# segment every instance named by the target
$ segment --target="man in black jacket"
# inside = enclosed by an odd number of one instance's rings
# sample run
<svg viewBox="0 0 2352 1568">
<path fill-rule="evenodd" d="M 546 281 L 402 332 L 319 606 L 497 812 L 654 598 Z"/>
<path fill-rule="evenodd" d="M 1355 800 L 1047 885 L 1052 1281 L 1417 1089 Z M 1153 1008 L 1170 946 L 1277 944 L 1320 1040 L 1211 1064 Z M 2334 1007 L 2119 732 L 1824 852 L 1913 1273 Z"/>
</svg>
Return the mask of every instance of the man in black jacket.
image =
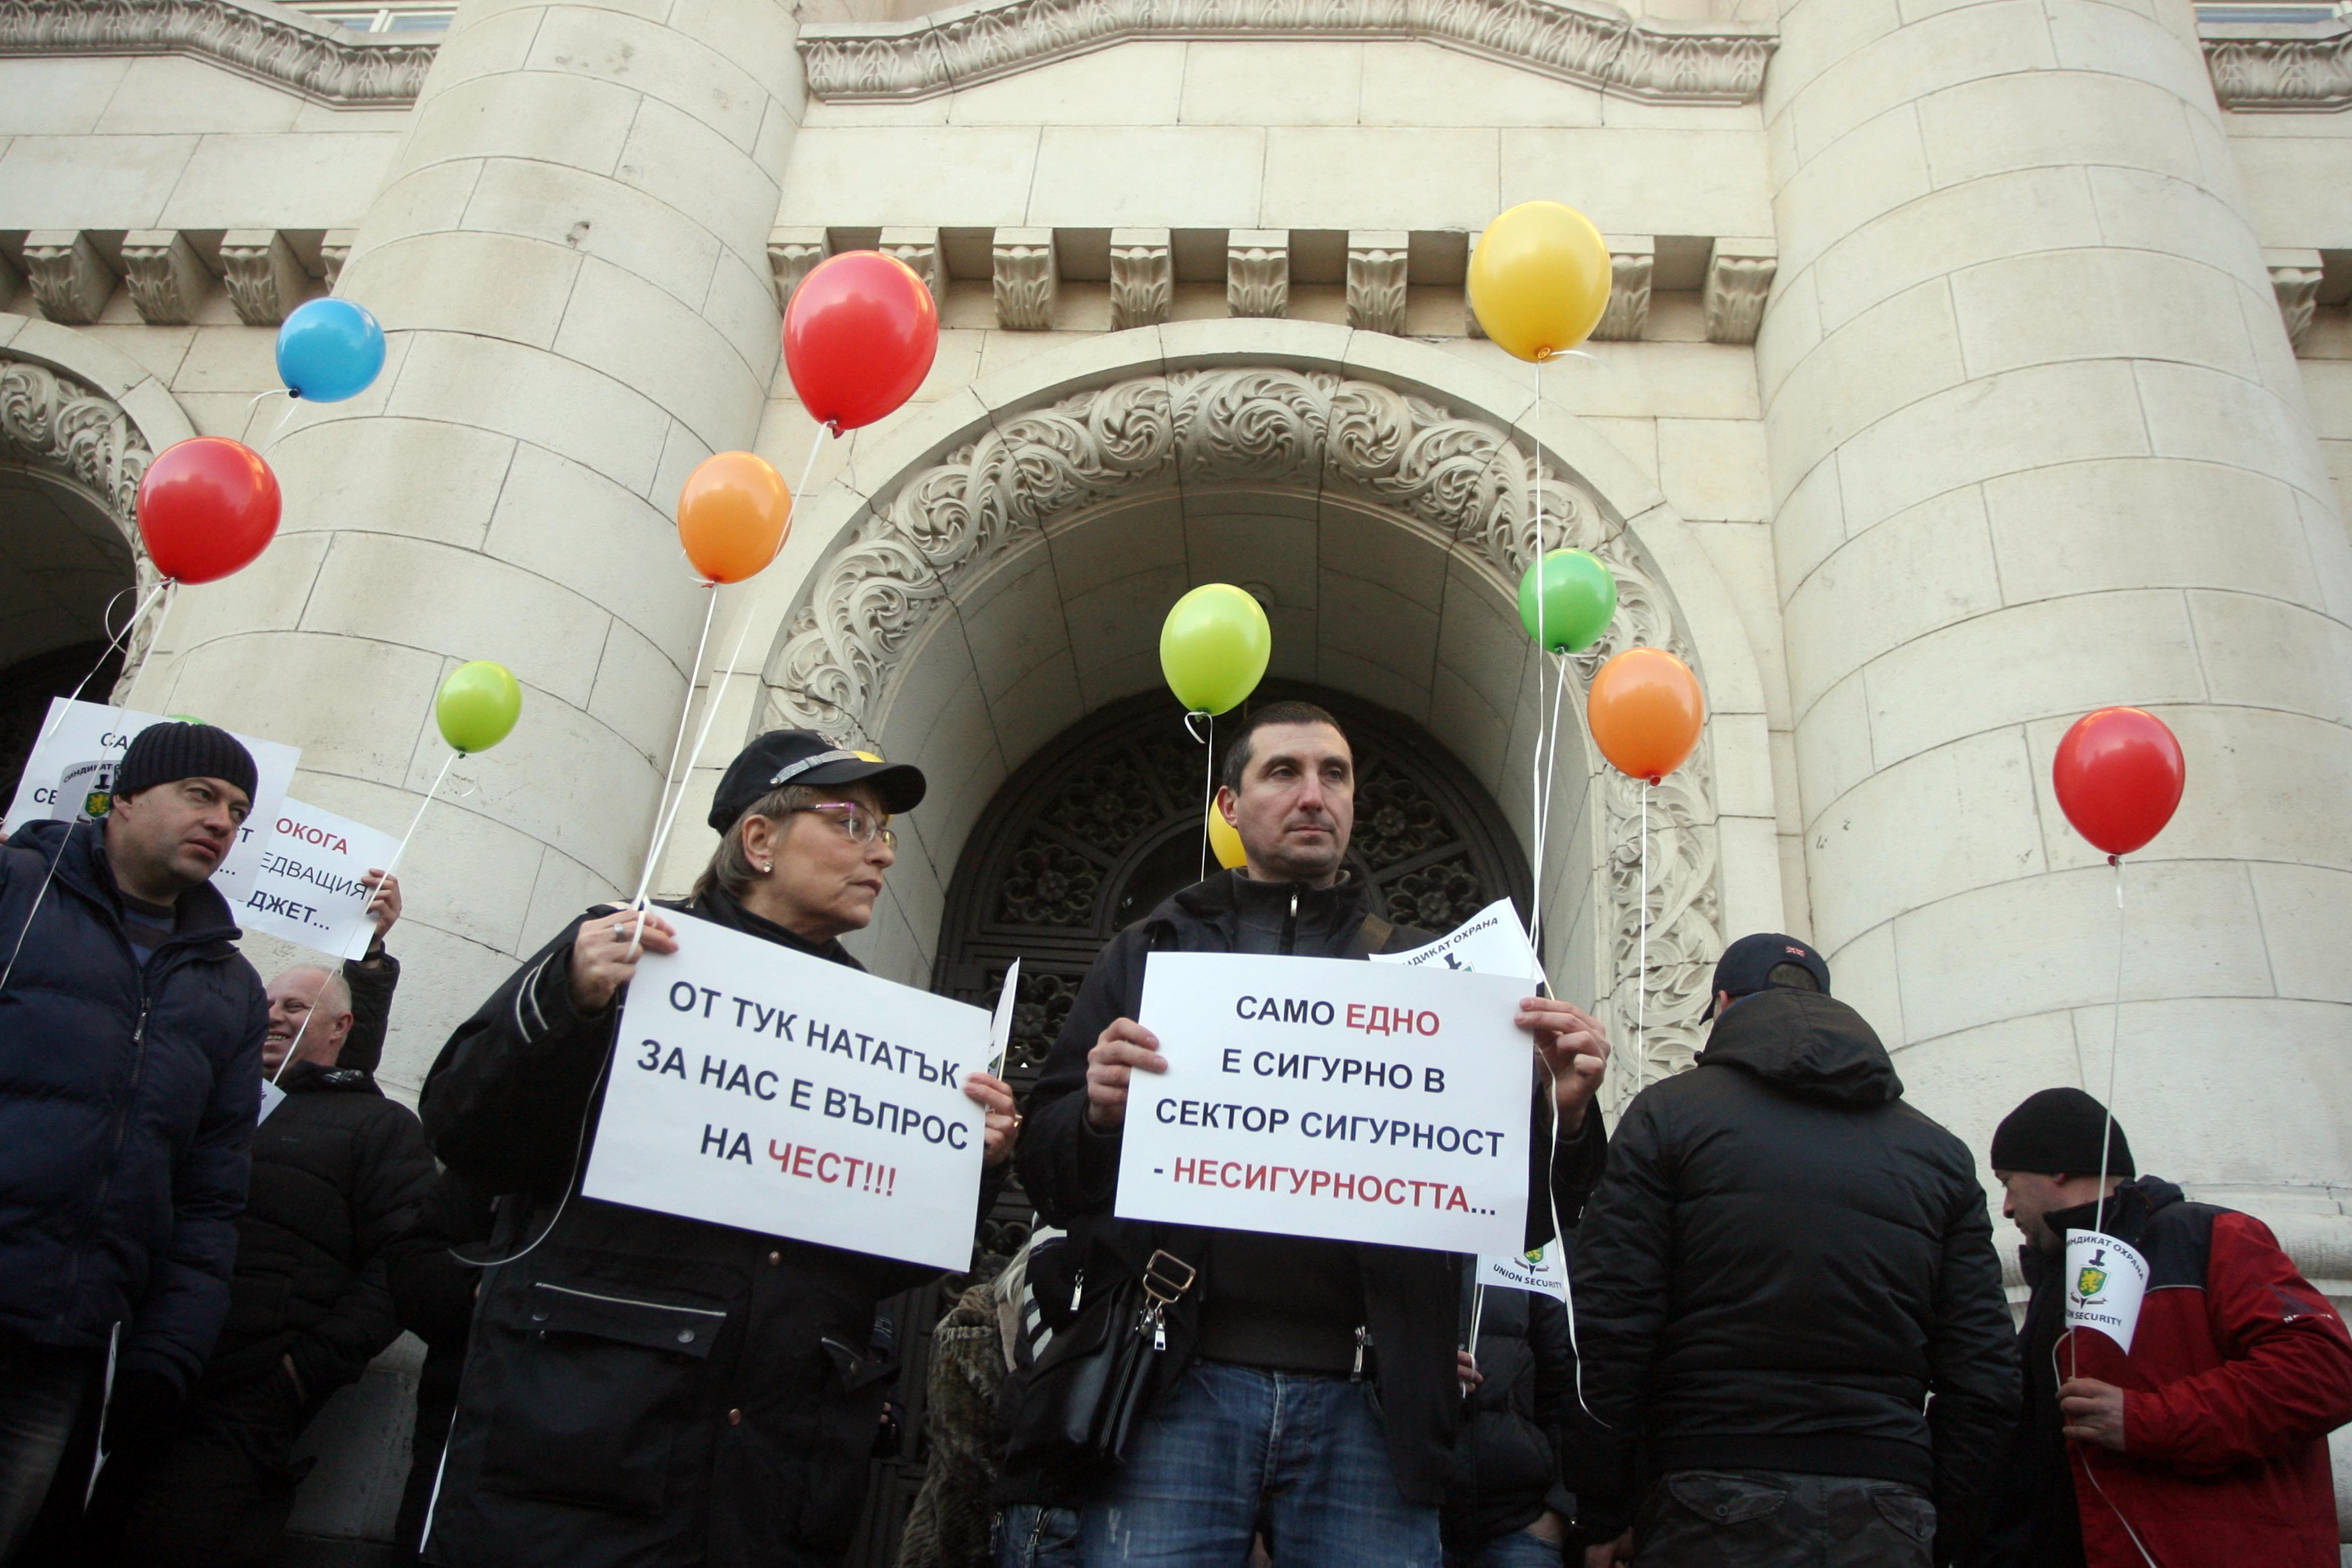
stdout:
<svg viewBox="0 0 2352 1568">
<path fill-rule="evenodd" d="M 1184 889 L 1108 945 L 1091 967 L 1032 1097 L 1020 1174 L 1045 1220 L 1086 1238 L 1090 1293 L 1167 1247 L 1197 1253 L 1198 1282 L 1170 1316 L 1170 1392 L 1142 1420 L 1124 1465 L 1108 1477 L 1061 1479 L 1079 1503 L 1086 1562 L 1227 1564 L 1244 1559 L 1261 1521 L 1274 1558 L 1287 1564 L 1434 1565 L 1441 1554 L 1438 1508 L 1452 1473 L 1462 1396 L 1455 1371 L 1463 1257 L 1419 1249 L 1223 1230 L 1196 1233 L 1111 1218 L 1129 1080 L 1133 1072 L 1166 1071 L 1153 1035 L 1136 1021 L 1148 954 L 1171 950 L 1354 958 L 1418 945 L 1426 935 L 1391 926 L 1342 867 L 1353 818 L 1353 756 L 1336 719 L 1308 704 L 1279 702 L 1255 711 L 1231 744 L 1217 803 L 1240 835 L 1247 866 Z M 1609 1053 L 1601 1026 L 1567 1002 L 1531 998 L 1517 1017 L 1532 1035 L 1528 1247 L 1551 1237 L 1553 1211 L 1573 1214 L 1606 1152 L 1599 1116 L 1586 1112 Z"/>
<path fill-rule="evenodd" d="M 253 758 L 227 732 L 200 725 L 160 722 L 138 734 L 125 751 L 102 821 L 31 821 L 0 852 L 0 1564 L 16 1555 L 53 1481 L 77 1510 L 89 1475 L 85 1453 L 67 1475 L 59 1468 L 78 1423 L 87 1434 L 113 1349 L 108 1438 L 118 1442 L 158 1424 L 198 1376 L 228 1307 L 236 1215 L 244 1201 L 268 1009 L 259 979 L 232 944 L 238 934 L 228 904 L 209 880 L 235 843 L 257 780 Z"/>
<path fill-rule="evenodd" d="M 1561 1301 L 1551 1293 L 1488 1286 L 1475 1309 L 1477 1344 L 1467 1375 L 1456 1477 L 1445 1499 L 1443 1518 L 1448 1568 L 1559 1568 L 1574 1501 L 1560 1480 L 1562 1430 L 1574 1402 L 1575 1366 L 1568 1313 Z"/>
<path fill-rule="evenodd" d="M 2018 1364 L 1985 1199 L 1965 1145 L 1907 1104 L 1885 1049 L 1856 1012 L 1828 996 L 1828 967 L 1806 944 L 1772 933 L 1735 942 L 1716 967 L 1713 1035 L 1693 1071 L 1650 1086 L 1627 1108 L 1578 1238 L 1573 1278 L 1587 1408 L 1602 1429 L 1582 1431 L 1570 1472 L 1590 1568 L 1636 1558 L 1643 1567 L 1901 1568 L 1948 1560 L 1981 1521 L 1981 1494 L 2020 1400 Z"/>
<path fill-rule="evenodd" d="M 210 1568 L 267 1562 L 284 1529 L 300 1472 L 289 1457 L 299 1436 L 334 1392 L 353 1382 L 398 1333 L 386 1270 L 433 1178 L 434 1165 L 415 1115 L 382 1094 L 368 1071 L 339 1065 L 347 1051 L 375 1058 L 382 1043 L 354 1027 L 361 997 L 373 1031 L 381 1033 L 399 973 L 382 943 L 399 909 L 397 882 L 390 880 L 371 903 L 378 928 L 367 956 L 334 971 L 305 964 L 282 972 L 268 984 L 269 1030 L 263 1058 L 283 1096 L 254 1133 L 249 1200 L 237 1221 L 238 1244 L 227 1320 L 199 1387 L 152 1442 L 122 1453 L 110 1468 L 92 1508 L 96 1533 L 113 1537 L 116 1560 L 129 1567 Z"/>
</svg>

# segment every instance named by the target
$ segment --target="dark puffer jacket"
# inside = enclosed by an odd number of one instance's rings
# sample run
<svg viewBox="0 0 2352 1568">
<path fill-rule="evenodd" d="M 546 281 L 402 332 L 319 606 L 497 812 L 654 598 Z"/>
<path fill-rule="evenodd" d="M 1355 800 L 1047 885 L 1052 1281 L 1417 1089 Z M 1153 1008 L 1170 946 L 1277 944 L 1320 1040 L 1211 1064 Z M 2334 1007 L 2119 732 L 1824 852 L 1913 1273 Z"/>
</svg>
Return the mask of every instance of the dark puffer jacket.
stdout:
<svg viewBox="0 0 2352 1568">
<path fill-rule="evenodd" d="M 1609 1431 L 1583 1437 L 1570 1477 L 1586 1534 L 1615 1534 L 1633 1511 L 1637 1437 L 1643 1479 L 1683 1469 L 1741 1469 L 1876 1478 L 1929 1492 L 1948 1530 L 1968 1529 L 2020 1401 L 2019 1364 L 1982 1189 L 1965 1145 L 1901 1100 L 1902 1085 L 1874 1032 L 1849 1006 L 1822 995 L 1775 988 L 1738 1001 L 1720 1018 L 1695 1070 L 1644 1089 L 1619 1124 L 1607 1171 L 1582 1218 L 1573 1277 L 1587 1406 Z"/>
<path fill-rule="evenodd" d="M 229 1315 L 205 1380 L 208 1391 L 232 1387 L 274 1373 L 282 1355 L 292 1358 L 305 1396 L 312 1402 L 353 1381 L 400 1332 L 386 1277 L 394 1243 L 406 1231 L 434 1177 L 435 1166 L 415 1114 L 383 1097 L 368 1072 L 304 1061 L 289 1066 L 278 1082 L 288 1097 L 255 1131 L 249 1203 L 237 1223 L 239 1240 Z"/>
<path fill-rule="evenodd" d="M 247 1196 L 248 1144 L 259 1102 L 259 1061 L 268 1008 L 260 979 L 231 944 L 238 935 L 226 899 L 207 883 L 181 896 L 175 932 L 140 966 L 127 939 L 100 827 L 43 821 L 25 825 L 0 852 L 0 956 L 16 949 L 15 967 L 0 997 L 0 1324 L 44 1343 L 102 1351 L 114 1323 L 125 1322 L 118 1375 L 155 1375 L 184 1390 L 195 1382 L 227 1311 L 238 1213 Z M 58 873 L 40 891 L 53 858 Z"/>
<path fill-rule="evenodd" d="M 1465 1398 L 1458 1446 L 1459 1471 L 1445 1499 L 1443 1521 L 1448 1549 L 1475 1561 L 1485 1543 L 1526 1529 L 1549 1509 L 1567 1520 L 1575 1512 L 1574 1500 L 1560 1483 L 1561 1429 L 1574 1401 L 1574 1366 L 1567 1310 L 1555 1296 L 1490 1286 L 1484 1293 L 1475 1355 L 1482 1381 Z"/>
<path fill-rule="evenodd" d="M 514 1260 L 485 1271 L 425 1561 L 450 1565 L 738 1568 L 831 1562 L 855 1533 L 894 1361 L 873 1354 L 877 1306 L 887 1297 L 937 1278 L 937 1270 L 586 1198 L 575 1190 L 621 1005 L 585 1018 L 573 1009 L 568 979 L 573 921 L 457 1029 L 430 1071 L 421 1103 L 425 1128 L 439 1157 L 483 1192 L 524 1195 L 503 1204 L 488 1253 Z M 719 893 L 690 906 L 694 915 L 856 968 L 836 941 L 814 947 Z M 999 1185 L 994 1170 L 982 1182 L 974 1228 Z"/>
<path fill-rule="evenodd" d="M 1241 899 L 1265 896 L 1265 884 L 1244 885 L 1240 873 L 1227 872 L 1181 891 L 1108 943 L 1091 967 L 1032 1094 L 1018 1157 L 1024 1187 L 1047 1222 L 1068 1230 L 1097 1273 L 1132 1273 L 1177 1228 L 1113 1218 L 1120 1139 L 1096 1133 L 1085 1124 L 1087 1058 L 1103 1028 L 1139 1010 L 1147 960 L 1152 951 L 1233 952 L 1241 937 Z M 1438 1506 L 1454 1471 L 1461 1403 L 1455 1360 L 1465 1258 L 1455 1253 L 1357 1243 L 1368 1331 L 1378 1348 L 1375 1374 L 1394 1478 L 1402 1495 L 1418 1505 Z M 1580 1132 L 1552 1146 L 1549 1105 L 1539 1082 L 1531 1082 L 1527 1247 L 1550 1239 L 1554 1207 L 1565 1218 L 1579 1211 L 1609 1145 L 1597 1110 L 1588 1113 Z M 1327 890 L 1297 888 L 1279 951 L 1297 956 L 1363 959 L 1373 950 L 1404 951 L 1430 940 L 1428 934 L 1375 920 L 1362 886 L 1345 881 Z M 1217 1289 L 1213 1242 L 1193 1292 L 1169 1315 L 1170 1351 L 1179 1373 L 1192 1363 L 1200 1302 Z M 1087 1478 L 1045 1478 L 1044 1496 Z"/>
</svg>

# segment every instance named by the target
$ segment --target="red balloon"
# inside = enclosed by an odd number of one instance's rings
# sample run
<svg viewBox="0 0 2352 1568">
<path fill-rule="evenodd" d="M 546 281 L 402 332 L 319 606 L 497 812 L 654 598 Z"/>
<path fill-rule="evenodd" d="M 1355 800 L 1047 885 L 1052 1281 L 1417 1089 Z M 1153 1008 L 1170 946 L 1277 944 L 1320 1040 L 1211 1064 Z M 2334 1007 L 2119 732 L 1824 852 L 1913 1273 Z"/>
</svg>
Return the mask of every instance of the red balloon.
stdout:
<svg viewBox="0 0 2352 1568">
<path fill-rule="evenodd" d="M 2117 706 L 2094 711 L 2072 726 L 2058 746 L 2053 766 L 2053 783 L 2062 810 L 2084 838 L 2112 858 L 2128 854 L 2146 845 L 2168 823 L 2181 798 L 2185 783 L 2184 754 L 2170 729 L 2153 715 L 2136 707 Z"/>
<path fill-rule="evenodd" d="M 150 556 L 162 576 L 186 583 L 207 583 L 235 572 L 254 560 L 273 538 L 280 518 L 281 497 L 274 473 L 256 451 L 227 437 L 198 437 L 173 444 L 151 462 L 136 494 L 136 517 Z"/>
<path fill-rule="evenodd" d="M 920 278 L 905 264 L 880 252 L 858 251 L 834 256 L 815 267 L 794 291 L 785 314 L 782 338 L 786 365 L 796 392 L 814 419 L 838 431 L 868 425 L 899 408 L 923 382 L 936 355 L 939 328 L 936 304 Z"/>
</svg>

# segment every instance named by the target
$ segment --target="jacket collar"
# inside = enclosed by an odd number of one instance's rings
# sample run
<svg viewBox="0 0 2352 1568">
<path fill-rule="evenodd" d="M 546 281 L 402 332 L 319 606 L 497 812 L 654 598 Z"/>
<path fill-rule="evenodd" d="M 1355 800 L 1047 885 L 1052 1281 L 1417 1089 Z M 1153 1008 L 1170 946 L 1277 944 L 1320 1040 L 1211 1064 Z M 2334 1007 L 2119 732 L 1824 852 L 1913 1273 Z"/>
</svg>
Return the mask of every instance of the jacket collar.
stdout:
<svg viewBox="0 0 2352 1568">
<path fill-rule="evenodd" d="M 42 821 L 25 824 L 10 841 L 16 846 L 29 848 L 56 863 L 56 880 L 106 912 L 119 927 L 124 906 L 105 851 L 103 824 Z M 163 946 L 173 948 L 234 942 L 241 934 L 226 900 L 209 880 L 183 893 L 177 903 L 175 933 Z"/>
<path fill-rule="evenodd" d="M 1256 881 L 1239 870 L 1228 870 L 1175 893 L 1149 917 L 1153 924 L 1181 916 L 1210 924 L 1230 934 L 1237 928 L 1245 913 L 1270 915 L 1278 920 L 1286 915 L 1294 894 L 1297 900 L 1297 916 L 1299 928 L 1328 930 L 1360 925 L 1367 910 L 1368 889 L 1346 871 L 1329 888 L 1314 888 L 1299 883 Z"/>
<path fill-rule="evenodd" d="M 2183 1200 L 2184 1194 L 2177 1185 L 2155 1176 L 2142 1176 L 2120 1186 L 2105 1205 L 2103 1215 L 2096 1200 L 2045 1214 L 2044 1221 L 2062 1239 L 2068 1230 L 2097 1230 L 2137 1248 L 2156 1213 Z M 2045 1279 L 2056 1277 L 2061 1254 L 2046 1252 L 2027 1243 L 2019 1249 L 2021 1275 L 2029 1287 L 2038 1289 Z"/>
<path fill-rule="evenodd" d="M 357 1093 L 381 1096 L 381 1090 L 369 1072 L 362 1069 L 330 1066 L 305 1059 L 288 1067 L 276 1085 L 287 1093 L 319 1092 Z"/>
<path fill-rule="evenodd" d="M 784 927 L 750 911 L 722 888 L 716 889 L 674 906 L 716 924 L 829 961 L 861 970 L 863 967 L 835 938 L 814 944 Z"/>
</svg>

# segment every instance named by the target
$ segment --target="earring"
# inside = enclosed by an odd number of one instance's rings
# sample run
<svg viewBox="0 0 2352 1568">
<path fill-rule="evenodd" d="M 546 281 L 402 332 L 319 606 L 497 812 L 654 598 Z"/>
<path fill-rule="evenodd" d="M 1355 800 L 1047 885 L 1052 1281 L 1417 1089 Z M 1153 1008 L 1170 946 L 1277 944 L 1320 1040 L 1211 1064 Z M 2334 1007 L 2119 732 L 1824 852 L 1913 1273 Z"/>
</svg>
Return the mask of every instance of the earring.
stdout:
<svg viewBox="0 0 2352 1568">
<path fill-rule="evenodd" d="M 759 862 L 758 869 L 762 875 L 769 874 L 772 870 L 772 862 Z"/>
</svg>

